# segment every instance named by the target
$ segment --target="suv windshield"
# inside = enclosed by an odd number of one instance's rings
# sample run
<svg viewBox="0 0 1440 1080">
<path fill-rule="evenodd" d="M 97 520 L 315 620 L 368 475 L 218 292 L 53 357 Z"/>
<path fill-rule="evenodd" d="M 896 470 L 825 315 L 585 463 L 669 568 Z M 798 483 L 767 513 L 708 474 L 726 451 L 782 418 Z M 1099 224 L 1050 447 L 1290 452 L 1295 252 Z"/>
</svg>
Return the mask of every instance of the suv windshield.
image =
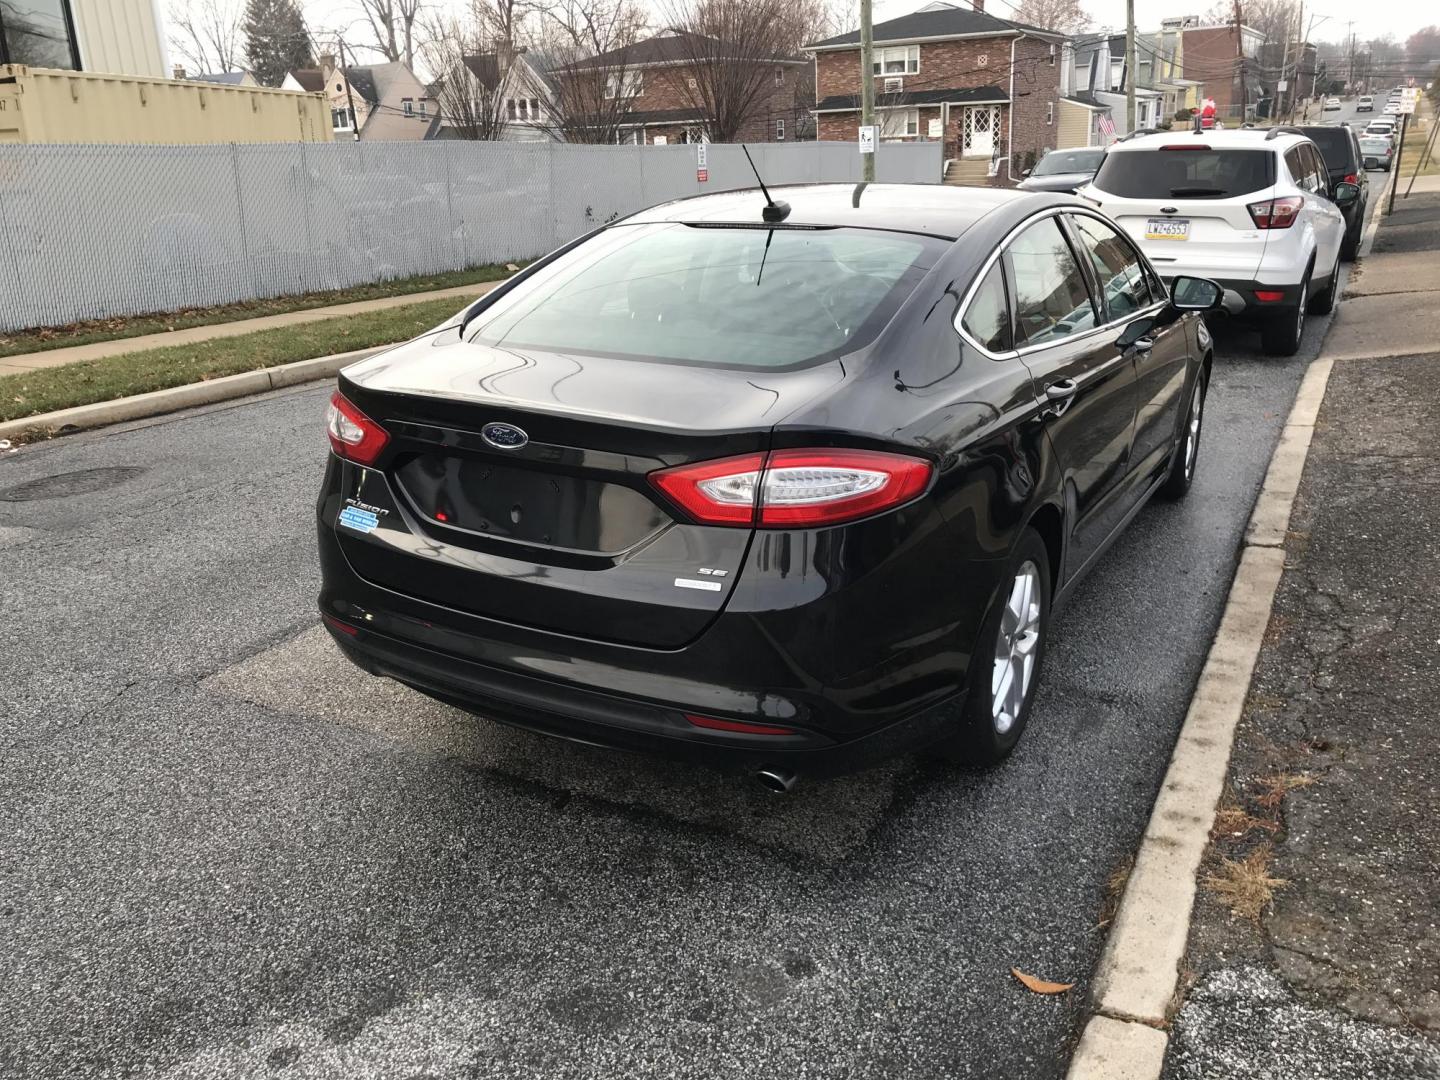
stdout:
<svg viewBox="0 0 1440 1080">
<path fill-rule="evenodd" d="M 1332 171 L 1351 172 L 1353 164 L 1350 132 L 1347 128 L 1331 127 L 1311 127 L 1303 129 L 1306 133 L 1319 148 L 1327 168 Z"/>
<path fill-rule="evenodd" d="M 1160 147 L 1155 149 L 1109 152 L 1092 183 L 1097 189 L 1124 198 L 1225 198 L 1246 195 L 1272 186 L 1275 178 L 1274 152 L 1267 149 L 1228 149 L 1185 145 L 1176 148 Z"/>
<path fill-rule="evenodd" d="M 1039 176 L 1075 173 L 1093 173 L 1098 167 L 1105 154 L 1104 149 L 1076 149 L 1074 150 L 1055 150 L 1048 154 L 1035 166 L 1032 175 Z"/>
<path fill-rule="evenodd" d="M 473 340 L 495 346 L 740 368 L 771 369 L 816 363 L 864 345 L 878 333 L 945 247 L 933 238 L 863 229 L 786 227 L 770 228 L 662 223 L 613 227 L 571 251 L 477 315 Z"/>
</svg>

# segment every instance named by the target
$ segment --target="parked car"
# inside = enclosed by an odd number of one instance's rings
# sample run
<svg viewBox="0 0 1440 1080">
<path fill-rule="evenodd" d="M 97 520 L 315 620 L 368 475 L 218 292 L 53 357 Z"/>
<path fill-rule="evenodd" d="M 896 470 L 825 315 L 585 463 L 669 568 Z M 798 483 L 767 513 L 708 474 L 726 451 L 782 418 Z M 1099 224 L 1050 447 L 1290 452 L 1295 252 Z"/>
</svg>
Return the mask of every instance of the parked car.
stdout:
<svg viewBox="0 0 1440 1080">
<path fill-rule="evenodd" d="M 1387 136 L 1373 135 L 1365 135 L 1358 139 L 1362 154 L 1363 167 L 1368 170 L 1377 169 L 1388 172 L 1392 169 L 1394 153 L 1394 140 Z"/>
<path fill-rule="evenodd" d="M 1342 108 L 1342 104 L 1339 98 L 1335 97 L 1330 97 L 1324 100 L 1321 110 L 1327 112 L 1332 111 L 1340 111 Z"/>
<path fill-rule="evenodd" d="M 1102 215 L 1070 196 L 985 189 L 838 184 L 773 189 L 776 205 L 752 190 L 681 199 L 610 224 L 532 264 L 438 329 L 342 371 L 329 411 L 330 454 L 317 507 L 324 625 L 356 665 L 495 719 L 577 740 L 685 757 L 755 773 L 767 786 L 787 791 L 798 775 L 839 772 L 920 745 L 984 764 L 1006 757 L 1029 720 L 1054 612 L 1149 495 L 1184 496 L 1195 472 L 1212 346 L 1201 317 L 1222 299 L 1216 283 L 1176 276 L 1170 294 L 1138 247 Z"/>
<path fill-rule="evenodd" d="M 1356 185 L 1359 189 L 1359 196 L 1342 208 L 1346 226 L 1342 250 L 1342 259 L 1353 260 L 1357 253 L 1368 203 L 1368 179 L 1363 163 L 1363 156 L 1357 135 L 1347 124 L 1304 126 L 1300 128 L 1319 148 L 1327 170 L 1330 190 L 1334 191 L 1341 182 Z"/>
<path fill-rule="evenodd" d="M 1397 123 L 1393 119 L 1386 117 L 1374 120 L 1364 129 L 1364 134 L 1388 137 L 1393 137 Z"/>
<path fill-rule="evenodd" d="M 1372 96 L 1368 95 L 1363 95 L 1358 98 L 1356 108 L 1356 112 L 1374 112 L 1374 100 Z"/>
<path fill-rule="evenodd" d="M 1104 147 L 1082 147 L 1070 149 L 1056 149 L 1045 155 L 1032 170 L 1027 171 L 1018 186 L 1023 190 L 1072 193 L 1091 180 L 1105 154 Z"/>
<path fill-rule="evenodd" d="M 1226 309 L 1258 324 L 1266 353 L 1290 356 L 1298 350 L 1307 313 L 1328 314 L 1334 303 L 1346 221 L 1341 210 L 1359 197 L 1359 187 L 1348 182 L 1331 189 L 1327 170 L 1314 141 L 1293 127 L 1138 136 L 1112 145 L 1093 182 L 1078 193 L 1113 218 L 1133 236 L 1164 277 L 1191 275 L 1215 279 L 1224 287 Z"/>
</svg>

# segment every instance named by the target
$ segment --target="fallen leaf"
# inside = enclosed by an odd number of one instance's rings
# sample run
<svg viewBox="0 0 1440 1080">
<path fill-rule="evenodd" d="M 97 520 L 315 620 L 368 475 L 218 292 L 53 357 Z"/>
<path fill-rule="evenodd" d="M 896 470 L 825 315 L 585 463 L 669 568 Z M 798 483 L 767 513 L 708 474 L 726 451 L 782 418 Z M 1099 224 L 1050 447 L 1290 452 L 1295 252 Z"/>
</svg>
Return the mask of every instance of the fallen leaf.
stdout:
<svg viewBox="0 0 1440 1080">
<path fill-rule="evenodd" d="M 1050 995 L 1062 993 L 1074 987 L 1074 983 L 1058 983 L 1044 980 L 1027 974 L 1016 968 L 1012 967 L 1011 971 L 1015 978 L 1034 993 L 1045 995 Z"/>
<path fill-rule="evenodd" d="M 515 272 L 520 269 L 518 265 L 514 263 L 505 263 L 505 269 L 510 272 Z"/>
</svg>

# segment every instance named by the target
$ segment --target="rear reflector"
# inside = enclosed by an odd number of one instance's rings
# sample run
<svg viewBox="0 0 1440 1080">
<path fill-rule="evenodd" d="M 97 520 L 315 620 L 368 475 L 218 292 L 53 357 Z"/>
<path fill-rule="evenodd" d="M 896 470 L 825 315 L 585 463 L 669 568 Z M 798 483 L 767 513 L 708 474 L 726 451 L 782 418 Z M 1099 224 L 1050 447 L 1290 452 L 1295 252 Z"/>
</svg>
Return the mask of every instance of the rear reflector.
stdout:
<svg viewBox="0 0 1440 1080">
<path fill-rule="evenodd" d="M 750 723 L 686 714 L 685 718 L 693 726 L 706 729 L 745 734 L 764 735 L 796 735 L 795 729 L 785 727 Z"/>
<path fill-rule="evenodd" d="M 1257 300 L 1263 302 L 1277 302 L 1284 299 L 1284 292 L 1276 290 L 1256 290 L 1254 294 Z"/>
<path fill-rule="evenodd" d="M 875 451 L 840 449 L 777 450 L 768 455 L 754 454 L 662 470 L 650 475 L 651 482 L 694 519 L 705 524 L 744 525 L 779 528 L 823 526 L 852 520 L 896 507 L 923 493 L 932 475 L 932 464 L 922 459 Z"/>
<path fill-rule="evenodd" d="M 342 621 L 335 617 L 328 614 L 322 614 L 322 618 L 327 625 L 336 630 L 348 636 L 356 636 L 359 632 L 359 628 Z"/>
<path fill-rule="evenodd" d="M 339 456 L 365 466 L 373 465 L 389 441 L 389 436 L 383 428 L 337 391 L 332 395 L 327 412 L 327 432 L 333 451 Z"/>
<path fill-rule="evenodd" d="M 1290 196 L 1249 204 L 1247 208 L 1257 229 L 1288 229 L 1295 221 L 1304 203 L 1303 197 Z"/>
</svg>

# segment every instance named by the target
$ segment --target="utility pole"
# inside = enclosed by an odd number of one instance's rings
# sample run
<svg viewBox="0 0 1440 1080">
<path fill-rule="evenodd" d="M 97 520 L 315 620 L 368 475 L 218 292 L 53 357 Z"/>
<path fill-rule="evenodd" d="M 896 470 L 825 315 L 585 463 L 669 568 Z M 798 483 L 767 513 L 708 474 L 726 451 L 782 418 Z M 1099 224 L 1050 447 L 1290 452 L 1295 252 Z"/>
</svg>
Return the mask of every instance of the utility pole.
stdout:
<svg viewBox="0 0 1440 1080">
<path fill-rule="evenodd" d="M 1126 115 L 1127 134 L 1136 130 L 1136 96 L 1135 91 L 1137 70 L 1136 61 L 1135 0 L 1126 0 L 1126 52 L 1125 65 Z"/>
<path fill-rule="evenodd" d="M 353 141 L 359 142 L 360 137 L 358 119 L 354 111 L 353 96 L 349 79 L 346 73 L 345 46 L 343 38 L 337 37 L 341 74 L 345 82 L 347 104 L 353 135 Z"/>
<path fill-rule="evenodd" d="M 1387 216 L 1393 214 L 1395 197 L 1395 193 L 1401 173 L 1401 162 L 1405 138 L 1408 126 L 1408 113 L 1402 113 L 1400 133 L 1395 149 L 1395 156 L 1392 166 L 1394 177 L 1390 185 L 1388 205 L 1385 212 Z"/>
<path fill-rule="evenodd" d="M 1287 122 L 1293 122 L 1297 97 L 1298 83 L 1304 47 L 1301 37 L 1304 24 L 1304 6 L 1302 0 L 1298 6 L 1295 26 L 1296 52 L 1293 64 L 1293 69 L 1288 81 L 1289 105 L 1288 118 Z M 1302 124 L 1304 119 L 1302 115 Z"/>
<path fill-rule="evenodd" d="M 861 42 L 861 125 L 872 128 L 872 135 L 876 134 L 873 129 L 875 122 L 874 96 L 873 31 L 872 0 L 860 0 Z M 872 149 L 862 155 L 862 179 L 867 182 L 875 181 L 875 154 L 872 142 Z"/>
<path fill-rule="evenodd" d="M 1242 23 L 1242 12 L 1240 0 L 1235 0 L 1233 5 L 1237 53 L 1237 75 L 1239 87 L 1239 100 L 1240 108 L 1239 123 L 1244 123 L 1246 119 L 1247 92 L 1246 81 L 1246 68 L 1244 52 Z"/>
</svg>

